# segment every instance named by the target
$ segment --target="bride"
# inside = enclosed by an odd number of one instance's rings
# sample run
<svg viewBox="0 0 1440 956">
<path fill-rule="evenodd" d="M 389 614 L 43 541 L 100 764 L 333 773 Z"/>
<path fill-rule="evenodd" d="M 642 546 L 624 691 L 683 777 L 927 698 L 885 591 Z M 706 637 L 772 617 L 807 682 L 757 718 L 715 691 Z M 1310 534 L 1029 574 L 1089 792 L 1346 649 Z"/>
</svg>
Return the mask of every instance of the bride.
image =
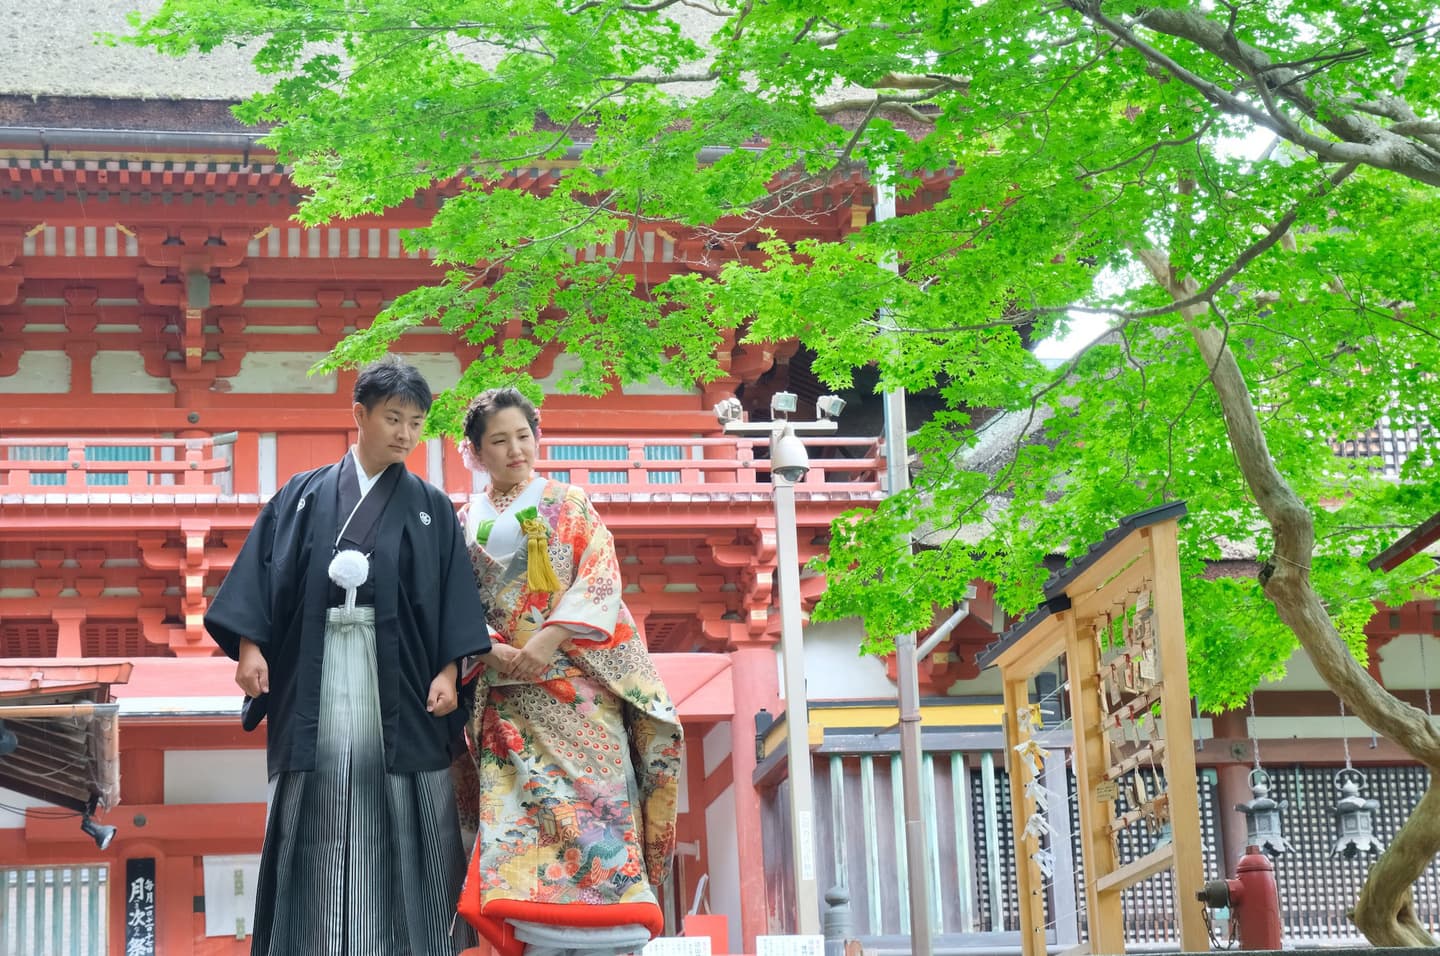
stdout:
<svg viewBox="0 0 1440 956">
<path fill-rule="evenodd" d="M 677 715 L 621 596 L 622 585 L 612 537 L 581 489 L 534 474 L 540 420 L 533 404 L 515 389 L 492 389 L 475 398 L 467 410 L 462 447 L 470 466 L 482 468 L 490 483 L 462 511 L 466 536 L 494 647 L 480 672 L 468 732 L 478 778 L 478 834 L 459 911 L 503 956 L 571 950 L 587 954 L 631 952 L 664 929 L 655 889 L 667 878 L 673 852 L 682 734 Z"/>
</svg>

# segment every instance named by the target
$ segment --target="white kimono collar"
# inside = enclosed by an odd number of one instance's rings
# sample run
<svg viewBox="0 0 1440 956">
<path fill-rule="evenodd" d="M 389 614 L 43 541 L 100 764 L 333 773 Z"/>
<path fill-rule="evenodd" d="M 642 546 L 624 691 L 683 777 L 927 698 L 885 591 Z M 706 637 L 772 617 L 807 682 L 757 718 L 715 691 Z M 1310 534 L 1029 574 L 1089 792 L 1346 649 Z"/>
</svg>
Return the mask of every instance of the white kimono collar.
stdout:
<svg viewBox="0 0 1440 956">
<path fill-rule="evenodd" d="M 485 520 L 493 520 L 494 524 L 483 548 L 493 561 L 501 562 L 508 561 L 525 541 L 516 513 L 525 508 L 537 506 L 547 481 L 539 475 L 532 477 L 523 491 L 508 505 L 503 513 L 497 513 L 487 491 L 472 495 L 467 515 L 466 530 L 467 541 L 473 542 L 481 522 Z"/>
</svg>

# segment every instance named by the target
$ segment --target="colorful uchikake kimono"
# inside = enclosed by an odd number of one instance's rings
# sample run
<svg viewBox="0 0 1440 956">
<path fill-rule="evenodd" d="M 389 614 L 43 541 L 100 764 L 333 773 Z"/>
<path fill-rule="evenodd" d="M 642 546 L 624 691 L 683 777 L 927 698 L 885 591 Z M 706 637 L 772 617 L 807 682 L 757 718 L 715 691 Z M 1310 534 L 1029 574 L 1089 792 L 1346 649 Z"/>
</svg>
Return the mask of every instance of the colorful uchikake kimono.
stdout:
<svg viewBox="0 0 1440 956">
<path fill-rule="evenodd" d="M 568 928 L 642 926 L 654 937 L 664 928 L 655 890 L 668 876 L 674 845 L 682 735 L 678 718 L 621 596 L 622 586 L 612 537 L 581 489 L 536 476 L 500 515 L 485 494 L 473 496 L 466 517 L 466 536 L 493 639 L 520 646 L 545 624 L 563 624 L 578 632 L 561 646 L 547 671 L 536 681 L 508 681 L 490 669 L 481 672 L 468 731 L 478 773 L 479 830 L 459 911 L 504 956 L 518 956 L 524 948 L 512 922 Z"/>
</svg>

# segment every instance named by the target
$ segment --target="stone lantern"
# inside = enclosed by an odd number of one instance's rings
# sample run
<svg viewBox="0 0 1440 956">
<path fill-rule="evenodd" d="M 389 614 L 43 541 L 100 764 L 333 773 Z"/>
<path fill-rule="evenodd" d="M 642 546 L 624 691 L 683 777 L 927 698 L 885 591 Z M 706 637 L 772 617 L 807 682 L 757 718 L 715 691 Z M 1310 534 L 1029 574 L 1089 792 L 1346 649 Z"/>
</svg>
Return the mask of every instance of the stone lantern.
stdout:
<svg viewBox="0 0 1440 956">
<path fill-rule="evenodd" d="M 1257 766 L 1249 775 L 1253 797 L 1250 801 L 1236 805 L 1235 809 L 1246 815 L 1247 845 L 1255 846 L 1272 858 L 1277 858 L 1284 854 L 1289 848 L 1281 830 L 1281 812 L 1289 806 L 1286 800 L 1277 801 L 1269 797 L 1269 774 Z"/>
<path fill-rule="evenodd" d="M 1336 786 L 1341 794 L 1334 809 L 1337 823 L 1338 837 L 1331 855 L 1353 860 L 1358 857 L 1378 854 L 1384 849 L 1373 834 L 1373 812 L 1379 809 L 1378 801 L 1360 796 L 1359 791 L 1365 780 L 1364 775 L 1352 768 L 1347 767 L 1336 774 Z"/>
</svg>

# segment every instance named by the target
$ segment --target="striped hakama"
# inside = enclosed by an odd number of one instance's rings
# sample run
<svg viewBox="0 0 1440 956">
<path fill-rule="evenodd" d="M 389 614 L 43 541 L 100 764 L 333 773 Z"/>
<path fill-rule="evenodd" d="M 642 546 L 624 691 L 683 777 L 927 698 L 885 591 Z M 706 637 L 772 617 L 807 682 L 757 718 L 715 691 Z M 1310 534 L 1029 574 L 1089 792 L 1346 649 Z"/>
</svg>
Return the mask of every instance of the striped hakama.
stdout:
<svg viewBox="0 0 1440 956">
<path fill-rule="evenodd" d="M 327 612 L 316 764 L 314 771 L 280 773 L 270 779 L 267 824 L 258 884 L 252 956 L 453 956 L 474 942 L 466 921 L 455 919 L 455 906 L 466 868 L 449 770 L 392 774 L 386 772 L 378 691 L 373 608 L 360 606 L 351 611 L 333 607 Z"/>
</svg>

